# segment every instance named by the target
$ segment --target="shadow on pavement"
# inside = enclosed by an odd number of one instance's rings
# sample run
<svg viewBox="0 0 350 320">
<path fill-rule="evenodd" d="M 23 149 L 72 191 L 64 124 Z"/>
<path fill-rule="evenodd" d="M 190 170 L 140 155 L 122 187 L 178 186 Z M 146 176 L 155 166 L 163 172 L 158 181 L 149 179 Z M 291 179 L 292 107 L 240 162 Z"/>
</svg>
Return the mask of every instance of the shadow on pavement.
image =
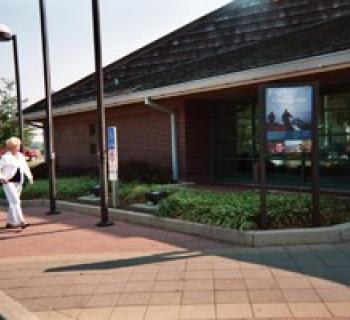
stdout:
<svg viewBox="0 0 350 320">
<path fill-rule="evenodd" d="M 239 248 L 231 244 L 160 229 L 121 222 L 117 222 L 114 226 L 107 228 L 96 228 L 95 223 L 98 222 L 98 218 L 65 211 L 60 216 L 44 216 L 45 208 L 39 209 L 29 209 L 27 215 L 32 217 L 35 223 L 36 218 L 46 221 L 38 221 L 40 225 L 50 224 L 58 227 L 50 230 L 43 228 L 41 233 L 37 233 L 38 237 L 37 241 L 42 241 L 40 236 L 45 237 L 51 233 L 60 232 L 64 233 L 64 239 L 69 245 L 71 240 L 67 231 L 80 229 L 86 231 L 84 240 L 93 243 L 94 236 L 96 241 L 110 241 L 117 250 L 119 246 L 127 246 L 129 242 L 122 242 L 123 239 L 131 238 L 132 246 L 128 247 L 129 252 L 152 250 L 162 250 L 162 254 L 153 254 L 130 258 L 98 262 L 73 264 L 68 266 L 47 269 L 46 272 L 55 273 L 73 271 L 100 270 L 120 269 L 132 266 L 137 266 L 204 257 L 205 256 L 220 257 L 225 261 L 233 261 L 250 264 L 250 268 L 263 266 L 292 273 L 296 273 L 327 280 L 350 286 L 350 243 L 338 245 L 312 246 L 306 246 L 278 248 Z M 21 234 L 13 236 L 12 239 L 36 235 L 29 233 L 25 236 Z M 81 241 L 81 233 L 76 238 L 72 238 L 76 241 Z M 99 235 L 110 236 L 98 240 Z M 60 240 L 55 238 L 54 243 L 58 245 Z M 154 240 L 154 246 L 149 245 L 150 240 Z"/>
<path fill-rule="evenodd" d="M 299 274 L 331 281 L 347 286 L 350 286 L 350 244 L 344 244 L 332 247 L 324 246 L 312 247 L 314 246 L 279 248 L 251 249 L 238 249 L 230 251 L 214 252 L 177 251 L 168 253 L 137 257 L 136 258 L 112 260 L 92 263 L 76 264 L 69 266 L 48 269 L 44 272 L 57 272 L 80 271 L 117 269 L 121 268 L 180 260 L 212 256 L 224 258 L 225 261 L 234 261 L 249 264 L 248 268 L 254 273 L 254 267 L 266 267 L 281 271 L 290 272 L 289 277 L 293 277 L 293 273 L 295 273 L 295 278 Z"/>
<path fill-rule="evenodd" d="M 70 266 L 62 267 L 48 269 L 44 272 L 63 272 L 78 271 L 101 270 L 106 270 L 117 269 L 135 266 L 145 265 L 164 262 L 177 261 L 186 258 L 190 258 L 203 256 L 203 254 L 196 252 L 193 253 L 181 251 L 175 252 L 145 256 L 124 259 L 112 260 L 100 262 L 79 264 Z"/>
</svg>

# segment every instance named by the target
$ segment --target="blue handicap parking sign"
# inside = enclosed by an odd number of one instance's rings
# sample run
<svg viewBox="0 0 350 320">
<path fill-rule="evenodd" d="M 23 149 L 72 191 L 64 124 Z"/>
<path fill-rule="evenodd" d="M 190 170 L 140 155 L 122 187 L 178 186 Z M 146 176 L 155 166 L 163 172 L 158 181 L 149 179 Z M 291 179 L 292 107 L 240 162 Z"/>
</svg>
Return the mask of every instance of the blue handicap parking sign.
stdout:
<svg viewBox="0 0 350 320">
<path fill-rule="evenodd" d="M 116 127 L 109 127 L 108 130 L 108 149 L 115 149 L 117 147 L 116 144 Z"/>
</svg>

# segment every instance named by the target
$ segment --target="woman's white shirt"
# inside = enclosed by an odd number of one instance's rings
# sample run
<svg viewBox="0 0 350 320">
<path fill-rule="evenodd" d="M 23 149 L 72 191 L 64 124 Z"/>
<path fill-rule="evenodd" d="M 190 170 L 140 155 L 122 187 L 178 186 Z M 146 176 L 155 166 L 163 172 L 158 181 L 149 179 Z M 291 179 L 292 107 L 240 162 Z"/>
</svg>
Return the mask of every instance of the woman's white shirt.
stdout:
<svg viewBox="0 0 350 320">
<path fill-rule="evenodd" d="M 24 180 L 23 173 L 31 182 L 33 181 L 33 177 L 29 167 L 25 158 L 23 154 L 19 152 L 15 155 L 14 155 L 10 152 L 6 152 L 0 159 L 0 179 L 4 179 L 9 180 L 14 177 L 19 167 L 21 173 L 21 183 L 23 183 L 23 178 Z"/>
</svg>

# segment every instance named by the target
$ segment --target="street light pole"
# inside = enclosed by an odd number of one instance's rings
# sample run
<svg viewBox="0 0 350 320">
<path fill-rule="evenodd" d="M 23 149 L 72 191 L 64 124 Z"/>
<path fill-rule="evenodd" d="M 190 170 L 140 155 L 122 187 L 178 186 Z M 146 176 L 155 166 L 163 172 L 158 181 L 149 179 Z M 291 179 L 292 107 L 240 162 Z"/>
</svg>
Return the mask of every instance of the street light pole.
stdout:
<svg viewBox="0 0 350 320">
<path fill-rule="evenodd" d="M 100 15 L 99 0 L 92 0 L 93 20 L 94 47 L 95 55 L 95 68 L 97 95 L 98 124 L 99 142 L 99 163 L 100 185 L 100 201 L 101 221 L 96 225 L 99 227 L 105 227 L 113 225 L 113 222 L 109 221 L 108 212 L 108 192 L 107 169 L 107 157 L 106 134 L 106 130 L 105 109 L 103 100 L 104 90 L 103 80 L 102 57 L 101 37 L 100 22 Z"/>
<path fill-rule="evenodd" d="M 45 87 L 46 103 L 46 137 L 45 141 L 46 145 L 46 159 L 48 164 L 49 174 L 50 207 L 50 209 L 47 213 L 47 215 L 53 215 L 61 213 L 57 210 L 56 199 L 56 175 L 55 156 L 53 142 L 53 127 L 52 114 L 51 77 L 49 57 L 49 51 L 47 29 L 47 22 L 46 13 L 45 0 L 39 0 L 40 8 L 41 33 L 42 43 L 43 62 Z"/>
<path fill-rule="evenodd" d="M 22 100 L 21 94 L 20 75 L 19 69 L 18 52 L 17 41 L 17 37 L 18 36 L 14 35 L 12 36 L 13 50 L 14 59 L 15 71 L 16 84 L 17 102 L 18 119 L 19 123 L 19 137 L 22 142 L 21 146 L 21 150 L 23 153 L 24 149 L 24 139 L 23 126 L 24 128 L 23 121 Z"/>
<path fill-rule="evenodd" d="M 17 101 L 18 124 L 19 130 L 19 137 L 22 142 L 21 147 L 21 151 L 24 152 L 24 138 L 23 129 L 24 127 L 23 120 L 22 104 L 21 89 L 20 79 L 19 62 L 18 55 L 17 36 L 13 35 L 9 28 L 3 25 L 0 25 L 0 41 L 12 41 L 15 72 L 16 93 Z"/>
</svg>

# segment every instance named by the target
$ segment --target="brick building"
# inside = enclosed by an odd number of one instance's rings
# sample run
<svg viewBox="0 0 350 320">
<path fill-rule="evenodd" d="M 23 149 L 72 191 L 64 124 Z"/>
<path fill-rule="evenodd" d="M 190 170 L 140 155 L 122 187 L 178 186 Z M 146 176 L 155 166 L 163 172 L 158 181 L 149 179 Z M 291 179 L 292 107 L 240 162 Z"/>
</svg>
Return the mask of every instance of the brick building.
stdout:
<svg viewBox="0 0 350 320">
<path fill-rule="evenodd" d="M 106 116 L 108 126 L 116 125 L 119 131 L 120 161 L 139 160 L 172 167 L 181 180 L 194 181 L 214 181 L 247 184 L 256 184 L 255 164 L 258 157 L 258 88 L 261 83 L 281 82 L 316 81 L 320 84 L 321 104 L 319 112 L 320 125 L 319 129 L 321 182 L 324 187 L 340 187 L 349 183 L 350 163 L 350 2 L 345 0 L 236 0 L 219 9 L 126 56 L 104 68 Z M 96 166 L 96 92 L 94 75 L 92 74 L 53 94 L 55 138 L 58 165 L 62 167 L 73 167 L 77 165 L 88 168 Z M 300 159 L 287 159 L 282 157 L 276 162 L 271 162 L 268 168 L 269 183 L 277 185 L 300 183 Z M 25 110 L 26 121 L 42 121 L 45 116 L 45 101 L 40 101 Z"/>
</svg>

